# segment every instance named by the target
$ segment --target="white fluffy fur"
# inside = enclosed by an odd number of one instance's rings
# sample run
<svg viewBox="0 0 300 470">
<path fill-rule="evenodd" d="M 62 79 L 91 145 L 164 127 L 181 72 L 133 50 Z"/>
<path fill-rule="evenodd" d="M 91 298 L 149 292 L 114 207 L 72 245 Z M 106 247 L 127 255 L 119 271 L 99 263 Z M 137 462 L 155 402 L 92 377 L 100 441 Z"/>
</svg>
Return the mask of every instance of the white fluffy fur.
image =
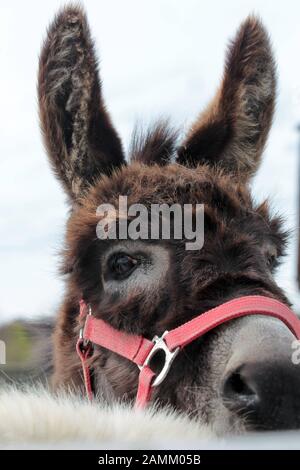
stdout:
<svg viewBox="0 0 300 470">
<path fill-rule="evenodd" d="M 121 449 L 204 449 L 300 449 L 300 431 L 268 433 L 253 433 L 240 436 L 229 436 L 221 438 L 217 438 L 210 429 L 173 412 L 150 409 L 143 411 L 136 411 L 125 405 L 118 405 L 110 407 L 95 402 L 91 404 L 72 395 L 61 394 L 53 397 L 47 390 L 40 388 L 19 390 L 14 387 L 0 390 L 0 448 L 63 449 L 75 449 L 79 448 L 88 449 Z"/>
<path fill-rule="evenodd" d="M 96 402 L 92 404 L 73 396 L 61 394 L 57 396 L 53 396 L 44 389 L 32 389 L 18 390 L 14 388 L 6 388 L 0 392 L 0 447 L 60 447 L 111 448 L 115 447 L 144 448 L 161 448 L 166 446 L 184 447 L 193 442 L 195 446 L 200 440 L 203 445 L 212 437 L 212 433 L 208 428 L 201 426 L 185 417 L 177 415 L 169 411 L 160 412 L 153 410 L 137 411 L 121 404 L 109 407 Z"/>
</svg>

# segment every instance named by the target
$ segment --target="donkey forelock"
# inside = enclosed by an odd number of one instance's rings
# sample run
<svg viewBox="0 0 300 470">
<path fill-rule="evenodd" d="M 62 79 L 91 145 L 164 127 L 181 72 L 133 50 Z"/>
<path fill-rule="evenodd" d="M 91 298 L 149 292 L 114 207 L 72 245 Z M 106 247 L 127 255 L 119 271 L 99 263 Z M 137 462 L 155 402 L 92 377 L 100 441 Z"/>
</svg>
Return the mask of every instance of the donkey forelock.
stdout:
<svg viewBox="0 0 300 470">
<path fill-rule="evenodd" d="M 82 390 L 81 368 L 75 352 L 78 329 L 78 303 L 82 298 L 92 306 L 94 315 L 105 320 L 116 328 L 151 338 L 190 319 L 209 308 L 243 295 L 260 294 L 289 302 L 273 278 L 275 268 L 284 252 L 286 237 L 280 218 L 270 216 L 267 202 L 257 206 L 250 195 L 249 182 L 258 167 L 272 121 L 275 101 L 276 79 L 275 66 L 268 35 L 259 19 L 251 16 L 243 23 L 229 48 L 222 83 L 213 101 L 197 120 L 181 144 L 176 132 L 165 122 L 160 122 L 145 133 L 135 132 L 127 160 L 104 103 L 94 46 L 84 12 L 81 8 L 72 6 L 62 9 L 51 25 L 40 57 L 39 96 L 41 125 L 48 155 L 53 168 L 68 195 L 72 208 L 67 226 L 65 248 L 62 259 L 62 271 L 67 278 L 65 299 L 59 312 L 54 339 L 55 386 L 72 386 Z M 168 404 L 213 425 L 218 432 L 255 427 L 274 428 L 299 426 L 300 416 L 285 409 L 283 403 L 289 400 L 289 410 L 300 407 L 293 391 L 296 382 L 294 366 L 289 362 L 290 332 L 275 320 L 254 317 L 234 321 L 215 330 L 179 353 L 177 363 L 153 397 L 162 405 Z M 95 232 L 100 217 L 96 210 L 102 203 L 117 206 L 119 195 L 128 197 L 128 204 L 142 204 L 147 208 L 154 204 L 204 204 L 205 241 L 201 251 L 186 251 L 184 239 L 148 240 L 99 239 Z M 95 349 L 92 359 L 94 390 L 109 400 L 120 398 L 130 400 L 135 396 L 138 371 L 134 365 L 101 347 Z M 265 383 L 255 375 L 263 370 L 272 394 L 279 394 L 278 404 L 272 411 L 268 407 Z M 275 367 L 274 356 L 286 368 Z M 283 380 L 287 384 L 284 394 L 280 388 Z M 276 338 L 277 347 L 268 337 Z"/>
</svg>

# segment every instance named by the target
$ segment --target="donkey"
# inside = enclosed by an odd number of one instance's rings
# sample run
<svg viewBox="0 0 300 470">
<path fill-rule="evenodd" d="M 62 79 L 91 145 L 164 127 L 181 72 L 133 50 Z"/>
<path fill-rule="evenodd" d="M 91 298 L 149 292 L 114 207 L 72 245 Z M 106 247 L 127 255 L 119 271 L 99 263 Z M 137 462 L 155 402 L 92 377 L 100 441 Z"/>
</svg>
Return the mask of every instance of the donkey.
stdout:
<svg viewBox="0 0 300 470">
<path fill-rule="evenodd" d="M 79 330 L 78 313 L 81 298 L 91 306 L 94 315 L 118 330 L 150 338 L 173 328 L 222 303 L 246 295 L 262 295 L 289 304 L 288 300 L 273 278 L 276 267 L 284 254 L 287 237 L 280 218 L 271 216 L 267 201 L 258 205 L 251 199 L 250 188 L 251 178 L 258 169 L 273 117 L 276 88 L 276 68 L 268 35 L 260 20 L 251 16 L 244 21 L 228 49 L 223 79 L 216 96 L 196 121 L 180 145 L 176 134 L 167 124 L 160 122 L 143 135 L 135 136 L 127 159 L 104 103 L 95 52 L 86 16 L 81 7 L 67 6 L 59 12 L 50 27 L 40 55 L 38 86 L 40 118 L 46 150 L 55 174 L 66 192 L 70 206 L 61 269 L 66 281 L 65 297 L 58 313 L 53 339 L 54 370 L 52 380 L 54 389 L 71 387 L 83 393 L 83 380 L 80 362 L 75 350 Z M 291 360 L 293 335 L 280 320 L 259 315 L 237 319 L 220 326 L 180 351 L 165 380 L 155 389 L 152 401 L 162 407 L 169 406 L 211 426 L 218 433 L 297 428 L 300 424 L 300 374 Z M 185 239 L 147 240 L 99 239 L 96 235 L 98 206 L 106 202 L 117 207 L 119 195 L 128 196 L 128 204 L 140 203 L 148 207 L 152 204 L 204 204 L 205 240 L 201 250 L 185 250 Z M 95 394 L 110 402 L 117 400 L 133 401 L 137 388 L 138 368 L 129 361 L 102 347 L 95 346 L 90 360 L 93 372 L 93 389 Z"/>
</svg>

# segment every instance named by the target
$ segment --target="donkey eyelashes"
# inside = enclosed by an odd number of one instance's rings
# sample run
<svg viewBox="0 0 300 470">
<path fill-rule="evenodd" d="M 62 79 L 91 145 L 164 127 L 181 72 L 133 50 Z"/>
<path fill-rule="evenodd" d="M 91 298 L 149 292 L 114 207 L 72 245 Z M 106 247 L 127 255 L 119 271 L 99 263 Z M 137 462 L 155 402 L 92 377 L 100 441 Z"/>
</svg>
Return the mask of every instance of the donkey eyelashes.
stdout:
<svg viewBox="0 0 300 470">
<path fill-rule="evenodd" d="M 138 265 L 141 261 L 139 258 L 131 256 L 124 252 L 118 252 L 110 256 L 107 263 L 107 267 L 106 278 L 111 278 L 115 280 L 120 280 L 125 279 L 130 276 L 130 275 Z"/>
</svg>

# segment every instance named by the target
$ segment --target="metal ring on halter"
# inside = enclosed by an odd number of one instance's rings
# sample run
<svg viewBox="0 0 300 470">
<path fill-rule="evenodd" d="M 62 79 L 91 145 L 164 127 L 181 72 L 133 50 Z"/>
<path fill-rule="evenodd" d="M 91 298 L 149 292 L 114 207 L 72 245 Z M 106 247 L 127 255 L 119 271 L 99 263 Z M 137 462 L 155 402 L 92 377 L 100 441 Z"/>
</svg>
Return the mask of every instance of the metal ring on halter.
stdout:
<svg viewBox="0 0 300 470">
<path fill-rule="evenodd" d="M 174 360 L 178 353 L 180 349 L 178 346 L 174 351 L 170 351 L 167 345 L 164 340 L 164 337 L 169 333 L 166 330 L 161 337 L 155 336 L 153 339 L 154 345 L 142 366 L 138 366 L 140 370 L 149 365 L 152 359 L 157 353 L 159 351 L 163 351 L 165 354 L 165 361 L 163 366 L 159 374 L 155 378 L 152 384 L 153 387 L 160 385 L 163 381 L 167 375 Z"/>
<path fill-rule="evenodd" d="M 87 349 L 89 347 L 90 343 L 90 341 L 86 339 L 84 339 L 84 327 L 81 327 L 79 333 L 79 338 L 81 341 L 81 345 L 83 349 Z M 88 315 L 92 315 L 92 311 L 90 303 L 88 306 Z"/>
</svg>

